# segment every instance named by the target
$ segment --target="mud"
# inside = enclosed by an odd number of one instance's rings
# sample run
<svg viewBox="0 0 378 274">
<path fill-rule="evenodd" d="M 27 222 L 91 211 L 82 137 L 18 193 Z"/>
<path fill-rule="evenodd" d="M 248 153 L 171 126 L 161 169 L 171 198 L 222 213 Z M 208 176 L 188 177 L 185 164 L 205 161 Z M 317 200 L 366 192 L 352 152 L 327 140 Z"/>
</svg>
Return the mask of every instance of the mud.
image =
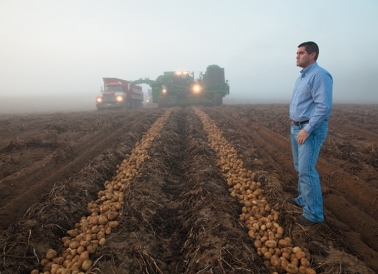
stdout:
<svg viewBox="0 0 378 274">
<path fill-rule="evenodd" d="M 217 159 L 218 155 L 209 142 L 209 136 L 195 108 L 170 108 L 171 114 L 148 148 L 148 157 L 138 166 L 137 175 L 130 180 L 124 193 L 124 202 L 118 217 L 119 225 L 106 236 L 106 242 L 90 255 L 93 265 L 86 273 L 271 273 L 272 269 L 254 247 L 254 241 L 248 234 L 249 228 L 241 219 L 243 204 L 230 194 L 230 188 Z M 62 254 L 65 250 L 61 238 L 67 236 L 67 231 L 74 228 L 82 217 L 89 215 L 88 204 L 96 200 L 108 181 L 117 176 L 117 166 L 132 156 L 133 150 L 144 138 L 153 124 L 169 110 L 149 108 L 138 110 L 9 115 L 0 115 L 0 239 L 1 256 L 0 273 L 30 273 L 34 268 L 43 273 L 42 261 L 50 247 Z M 289 131 L 288 106 L 282 104 L 256 105 L 227 105 L 219 107 L 198 107 L 218 128 L 225 139 L 236 150 L 246 169 L 250 170 L 260 184 L 271 207 L 280 213 L 279 223 L 284 229 L 284 236 L 292 239 L 295 246 L 301 246 L 309 255 L 312 269 L 319 273 L 378 273 L 378 123 L 378 105 L 335 105 L 329 122 L 330 128 L 329 135 L 322 149 L 317 168 L 321 176 L 326 222 L 309 227 L 298 226 L 293 219 L 301 210 L 285 202 L 286 198 L 296 195 L 296 175 L 292 163 Z"/>
</svg>

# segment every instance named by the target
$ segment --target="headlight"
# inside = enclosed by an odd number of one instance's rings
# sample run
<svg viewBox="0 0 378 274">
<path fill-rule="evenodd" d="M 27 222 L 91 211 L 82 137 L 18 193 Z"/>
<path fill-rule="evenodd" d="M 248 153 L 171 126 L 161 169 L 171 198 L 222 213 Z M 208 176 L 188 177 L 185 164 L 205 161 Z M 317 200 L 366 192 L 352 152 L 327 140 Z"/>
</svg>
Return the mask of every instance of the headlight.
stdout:
<svg viewBox="0 0 378 274">
<path fill-rule="evenodd" d="M 116 101 L 118 102 L 122 102 L 124 100 L 123 97 L 124 96 L 118 95 L 120 96 L 116 96 Z"/>
<path fill-rule="evenodd" d="M 97 103 L 101 103 L 103 100 L 103 98 L 101 97 L 97 97 L 96 100 Z"/>
<path fill-rule="evenodd" d="M 162 94 L 166 94 L 167 93 L 167 89 L 165 88 L 162 89 Z"/>
<path fill-rule="evenodd" d="M 202 88 L 200 85 L 196 84 L 197 85 L 193 85 L 192 88 L 193 93 L 197 94 L 201 92 Z"/>
</svg>

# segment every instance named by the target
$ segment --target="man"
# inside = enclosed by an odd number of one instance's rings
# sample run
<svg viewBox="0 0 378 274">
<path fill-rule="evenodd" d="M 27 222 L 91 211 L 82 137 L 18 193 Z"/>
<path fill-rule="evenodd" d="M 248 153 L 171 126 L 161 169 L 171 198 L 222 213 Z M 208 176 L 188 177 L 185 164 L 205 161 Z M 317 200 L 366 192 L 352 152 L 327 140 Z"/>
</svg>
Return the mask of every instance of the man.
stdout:
<svg viewBox="0 0 378 274">
<path fill-rule="evenodd" d="M 302 68 L 301 73 L 295 84 L 290 107 L 290 118 L 292 122 L 290 134 L 292 147 L 292 151 L 295 170 L 298 172 L 298 196 L 290 201 L 303 208 L 303 214 L 296 217 L 297 224 L 305 225 L 310 225 L 316 223 L 320 223 L 324 221 L 323 208 L 323 201 L 319 176 L 316 166 L 320 150 L 328 134 L 328 120 L 330 116 L 332 105 L 332 99 L 333 79 L 329 72 L 319 66 L 316 62 L 319 54 L 319 49 L 316 43 L 311 41 L 299 44 L 296 55 L 296 65 Z"/>
</svg>

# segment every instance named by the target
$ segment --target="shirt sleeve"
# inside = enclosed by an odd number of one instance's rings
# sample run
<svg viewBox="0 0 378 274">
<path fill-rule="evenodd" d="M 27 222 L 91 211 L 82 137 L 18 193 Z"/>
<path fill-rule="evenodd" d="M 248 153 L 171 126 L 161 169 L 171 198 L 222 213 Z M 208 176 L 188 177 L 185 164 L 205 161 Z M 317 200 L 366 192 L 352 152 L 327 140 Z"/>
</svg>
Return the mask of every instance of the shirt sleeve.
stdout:
<svg viewBox="0 0 378 274">
<path fill-rule="evenodd" d="M 329 116 L 332 106 L 332 96 L 333 80 L 331 75 L 326 71 L 320 71 L 315 73 L 311 82 L 311 93 L 313 98 L 314 104 L 314 109 L 312 114 L 309 120 L 309 122 L 304 128 L 309 134 L 315 129 L 320 126 L 320 124 L 326 120 Z"/>
</svg>

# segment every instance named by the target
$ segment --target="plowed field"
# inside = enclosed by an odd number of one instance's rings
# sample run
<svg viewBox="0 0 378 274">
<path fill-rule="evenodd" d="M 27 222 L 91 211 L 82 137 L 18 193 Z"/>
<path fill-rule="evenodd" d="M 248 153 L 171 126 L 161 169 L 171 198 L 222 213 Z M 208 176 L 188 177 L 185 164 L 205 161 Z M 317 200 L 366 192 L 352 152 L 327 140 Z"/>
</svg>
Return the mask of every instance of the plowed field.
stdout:
<svg viewBox="0 0 378 274">
<path fill-rule="evenodd" d="M 286 198 L 296 195 L 297 177 L 292 161 L 289 133 L 288 105 L 232 105 L 217 107 L 199 107 L 36 114 L 0 115 L 0 273 L 350 273 L 378 273 L 378 105 L 335 105 L 331 116 L 329 135 L 322 149 L 317 167 L 321 176 L 326 222 L 307 227 L 303 227 L 295 223 L 295 216 L 301 213 L 301 209 L 285 202 Z"/>
</svg>

